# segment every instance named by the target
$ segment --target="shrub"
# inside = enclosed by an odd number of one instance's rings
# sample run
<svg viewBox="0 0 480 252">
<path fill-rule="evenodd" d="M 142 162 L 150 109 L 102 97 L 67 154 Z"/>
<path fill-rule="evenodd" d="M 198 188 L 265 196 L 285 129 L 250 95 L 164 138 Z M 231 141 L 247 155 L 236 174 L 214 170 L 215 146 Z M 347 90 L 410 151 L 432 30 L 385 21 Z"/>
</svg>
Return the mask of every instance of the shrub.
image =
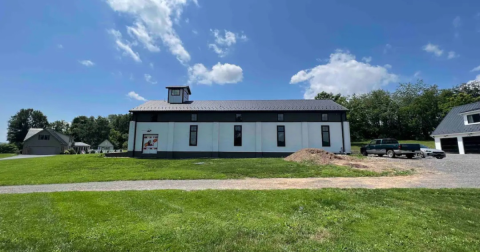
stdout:
<svg viewBox="0 0 480 252">
<path fill-rule="evenodd" d="M 103 154 L 103 150 L 99 150 L 101 151 L 98 153 Z"/>
<path fill-rule="evenodd" d="M 0 144 L 0 153 L 17 153 L 19 151 L 16 145 L 12 144 Z"/>
<path fill-rule="evenodd" d="M 122 149 L 126 149 L 124 150 L 128 149 L 128 141 L 125 141 L 122 145 Z"/>
<path fill-rule="evenodd" d="M 90 153 L 91 154 L 95 154 L 96 153 L 95 150 L 91 150 Z"/>
<path fill-rule="evenodd" d="M 70 154 L 69 150 L 65 150 L 62 154 Z"/>
<path fill-rule="evenodd" d="M 69 149 L 68 152 L 69 150 L 69 154 L 77 154 L 75 150 L 73 149 Z"/>
</svg>

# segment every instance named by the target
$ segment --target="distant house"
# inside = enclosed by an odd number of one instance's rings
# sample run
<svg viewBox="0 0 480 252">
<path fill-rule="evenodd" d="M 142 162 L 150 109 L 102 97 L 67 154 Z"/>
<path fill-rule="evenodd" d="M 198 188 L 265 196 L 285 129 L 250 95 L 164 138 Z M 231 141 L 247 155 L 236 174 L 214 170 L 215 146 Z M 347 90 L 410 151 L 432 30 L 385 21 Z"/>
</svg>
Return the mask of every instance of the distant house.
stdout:
<svg viewBox="0 0 480 252">
<path fill-rule="evenodd" d="M 451 110 L 432 134 L 435 139 L 435 144 L 437 149 L 441 149 L 447 152 L 459 154 L 463 154 L 480 153 L 480 102 L 455 107 Z"/>
<path fill-rule="evenodd" d="M 43 155 L 48 155 L 59 154 L 73 147 L 74 145 L 73 137 L 62 134 L 51 129 L 31 128 L 28 132 L 24 140 L 22 154 Z"/>
<path fill-rule="evenodd" d="M 83 150 L 86 153 L 88 153 L 90 149 L 90 145 L 87 144 L 82 142 L 75 142 L 73 148 L 76 152 L 77 153 L 82 153 Z"/>
<path fill-rule="evenodd" d="M 114 146 L 109 140 L 105 140 L 100 144 L 98 146 L 98 150 L 114 150 Z"/>
</svg>

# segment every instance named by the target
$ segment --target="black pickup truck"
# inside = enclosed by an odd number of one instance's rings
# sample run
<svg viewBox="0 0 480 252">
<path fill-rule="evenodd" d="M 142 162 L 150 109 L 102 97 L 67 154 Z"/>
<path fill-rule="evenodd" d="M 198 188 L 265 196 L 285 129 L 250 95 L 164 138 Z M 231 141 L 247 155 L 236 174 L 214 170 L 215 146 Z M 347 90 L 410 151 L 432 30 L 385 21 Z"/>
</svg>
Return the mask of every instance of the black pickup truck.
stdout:
<svg viewBox="0 0 480 252">
<path fill-rule="evenodd" d="M 360 149 L 362 155 L 366 156 L 370 154 L 375 154 L 381 157 L 382 156 L 386 155 L 391 158 L 395 158 L 395 157 L 404 155 L 408 158 L 412 158 L 416 155 L 421 153 L 420 144 L 400 144 L 396 139 L 390 138 L 386 138 L 384 139 L 377 139 L 373 140 L 368 144 L 364 146 Z"/>
</svg>

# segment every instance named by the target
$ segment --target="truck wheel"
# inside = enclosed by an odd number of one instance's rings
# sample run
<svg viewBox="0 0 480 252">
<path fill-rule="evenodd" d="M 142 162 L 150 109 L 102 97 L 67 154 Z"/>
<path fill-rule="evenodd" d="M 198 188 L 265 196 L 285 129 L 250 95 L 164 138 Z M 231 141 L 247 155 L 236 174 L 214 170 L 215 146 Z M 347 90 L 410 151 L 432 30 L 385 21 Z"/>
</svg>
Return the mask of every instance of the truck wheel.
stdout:
<svg viewBox="0 0 480 252">
<path fill-rule="evenodd" d="M 378 157 L 383 157 L 385 155 L 383 154 L 378 154 Z"/>
<path fill-rule="evenodd" d="M 364 156 L 368 156 L 368 153 L 366 151 L 362 151 L 362 153 L 360 153 Z"/>
<path fill-rule="evenodd" d="M 408 159 L 412 159 L 414 155 L 412 154 L 407 154 L 406 156 Z"/>
<path fill-rule="evenodd" d="M 388 150 L 387 152 L 387 156 L 390 158 L 395 158 L 395 154 L 393 150 Z"/>
</svg>

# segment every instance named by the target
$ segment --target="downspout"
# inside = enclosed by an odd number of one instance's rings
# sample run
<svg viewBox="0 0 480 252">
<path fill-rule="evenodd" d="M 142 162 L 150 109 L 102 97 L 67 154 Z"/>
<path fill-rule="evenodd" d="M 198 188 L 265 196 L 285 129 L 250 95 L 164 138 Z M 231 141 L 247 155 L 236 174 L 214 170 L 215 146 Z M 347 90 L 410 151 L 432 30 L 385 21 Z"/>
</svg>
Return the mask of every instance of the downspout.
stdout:
<svg viewBox="0 0 480 252">
<path fill-rule="evenodd" d="M 345 153 L 345 146 L 344 131 L 344 119 L 343 121 L 344 117 L 343 118 L 344 114 L 346 117 L 346 111 L 345 113 L 341 113 L 341 122 L 342 138 L 342 152 Z"/>
</svg>

